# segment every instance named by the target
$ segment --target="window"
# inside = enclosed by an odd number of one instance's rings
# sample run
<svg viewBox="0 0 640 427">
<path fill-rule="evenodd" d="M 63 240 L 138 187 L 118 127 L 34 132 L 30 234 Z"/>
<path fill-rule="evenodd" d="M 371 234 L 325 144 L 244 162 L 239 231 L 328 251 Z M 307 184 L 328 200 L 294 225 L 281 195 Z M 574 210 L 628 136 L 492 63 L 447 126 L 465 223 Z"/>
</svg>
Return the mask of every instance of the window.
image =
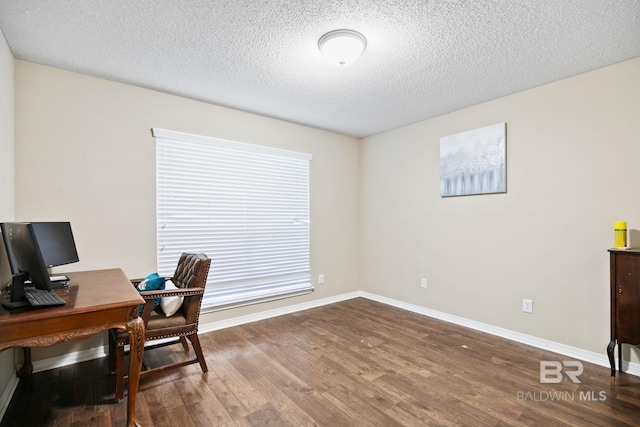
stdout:
<svg viewBox="0 0 640 427">
<path fill-rule="evenodd" d="M 152 133 L 157 143 L 157 249 L 158 271 L 161 275 L 172 275 L 181 252 L 204 252 L 212 261 L 202 308 L 214 310 L 282 298 L 311 292 L 309 218 L 309 166 L 312 155 L 153 128 Z"/>
</svg>

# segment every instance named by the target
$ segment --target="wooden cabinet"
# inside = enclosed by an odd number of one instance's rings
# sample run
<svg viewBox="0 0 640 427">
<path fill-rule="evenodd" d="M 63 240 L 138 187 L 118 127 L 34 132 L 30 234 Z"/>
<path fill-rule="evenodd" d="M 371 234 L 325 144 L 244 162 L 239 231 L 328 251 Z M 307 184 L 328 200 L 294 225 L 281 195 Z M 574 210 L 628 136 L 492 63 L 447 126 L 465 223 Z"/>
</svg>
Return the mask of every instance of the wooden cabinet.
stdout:
<svg viewBox="0 0 640 427">
<path fill-rule="evenodd" d="M 622 344 L 629 344 L 640 347 L 640 249 L 632 249 L 622 250 L 610 249 L 610 309 L 611 339 L 607 348 L 607 352 L 611 368 L 611 379 L 614 383 L 616 369 L 615 365 L 614 350 L 618 343 L 618 369 L 622 372 Z"/>
</svg>

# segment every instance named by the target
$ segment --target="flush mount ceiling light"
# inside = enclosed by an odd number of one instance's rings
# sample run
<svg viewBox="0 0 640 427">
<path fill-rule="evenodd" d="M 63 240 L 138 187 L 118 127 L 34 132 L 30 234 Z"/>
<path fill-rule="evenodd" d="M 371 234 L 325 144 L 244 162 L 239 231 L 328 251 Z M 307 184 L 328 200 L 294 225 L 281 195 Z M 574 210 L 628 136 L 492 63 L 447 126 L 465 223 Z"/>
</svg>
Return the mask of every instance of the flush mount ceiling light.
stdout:
<svg viewBox="0 0 640 427">
<path fill-rule="evenodd" d="M 329 32 L 323 35 L 319 40 L 318 45 L 319 49 L 325 57 L 331 64 L 342 67 L 347 66 L 356 61 L 365 48 L 367 43 L 365 37 L 356 31 L 343 29 Z"/>
</svg>

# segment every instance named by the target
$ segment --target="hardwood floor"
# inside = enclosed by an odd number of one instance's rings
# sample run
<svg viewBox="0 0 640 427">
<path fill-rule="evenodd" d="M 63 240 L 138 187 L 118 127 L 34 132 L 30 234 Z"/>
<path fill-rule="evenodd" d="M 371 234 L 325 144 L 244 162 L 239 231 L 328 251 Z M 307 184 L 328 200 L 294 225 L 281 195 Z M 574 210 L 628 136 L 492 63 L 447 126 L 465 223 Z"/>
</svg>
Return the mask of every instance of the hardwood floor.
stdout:
<svg viewBox="0 0 640 427">
<path fill-rule="evenodd" d="M 609 369 L 586 363 L 577 383 L 566 379 L 557 384 L 540 384 L 540 361 L 564 361 L 566 357 L 364 299 L 355 299 L 319 308 L 201 335 L 201 340 L 210 372 L 204 376 L 196 364 L 141 381 L 137 410 L 138 421 L 144 426 L 520 426 L 633 426 L 640 422 L 640 378 L 622 373 L 618 375 L 616 387 L 610 387 Z M 113 403 L 115 380 L 106 373 L 106 360 L 102 359 L 36 374 L 21 381 L 0 426 L 108 426 L 125 424 L 125 402 Z M 149 351 L 145 355 L 151 365 L 161 357 L 181 357 L 181 347 L 177 346 Z"/>
</svg>

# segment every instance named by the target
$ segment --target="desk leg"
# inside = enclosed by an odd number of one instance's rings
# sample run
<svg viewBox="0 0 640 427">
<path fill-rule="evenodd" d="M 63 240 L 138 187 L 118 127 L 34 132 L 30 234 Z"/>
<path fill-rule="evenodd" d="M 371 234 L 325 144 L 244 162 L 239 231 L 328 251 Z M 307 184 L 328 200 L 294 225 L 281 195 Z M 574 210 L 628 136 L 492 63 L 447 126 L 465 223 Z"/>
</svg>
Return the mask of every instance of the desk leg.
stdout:
<svg viewBox="0 0 640 427">
<path fill-rule="evenodd" d="M 144 349 L 144 342 L 145 338 L 144 323 L 140 316 L 126 323 L 127 330 L 129 335 L 130 351 L 129 376 L 128 383 L 127 410 L 127 426 L 132 427 L 137 425 L 135 419 L 135 404 Z"/>
<path fill-rule="evenodd" d="M 31 353 L 31 347 L 23 347 L 23 365 L 16 375 L 20 378 L 24 378 L 32 374 L 33 370 L 32 360 Z"/>
</svg>

